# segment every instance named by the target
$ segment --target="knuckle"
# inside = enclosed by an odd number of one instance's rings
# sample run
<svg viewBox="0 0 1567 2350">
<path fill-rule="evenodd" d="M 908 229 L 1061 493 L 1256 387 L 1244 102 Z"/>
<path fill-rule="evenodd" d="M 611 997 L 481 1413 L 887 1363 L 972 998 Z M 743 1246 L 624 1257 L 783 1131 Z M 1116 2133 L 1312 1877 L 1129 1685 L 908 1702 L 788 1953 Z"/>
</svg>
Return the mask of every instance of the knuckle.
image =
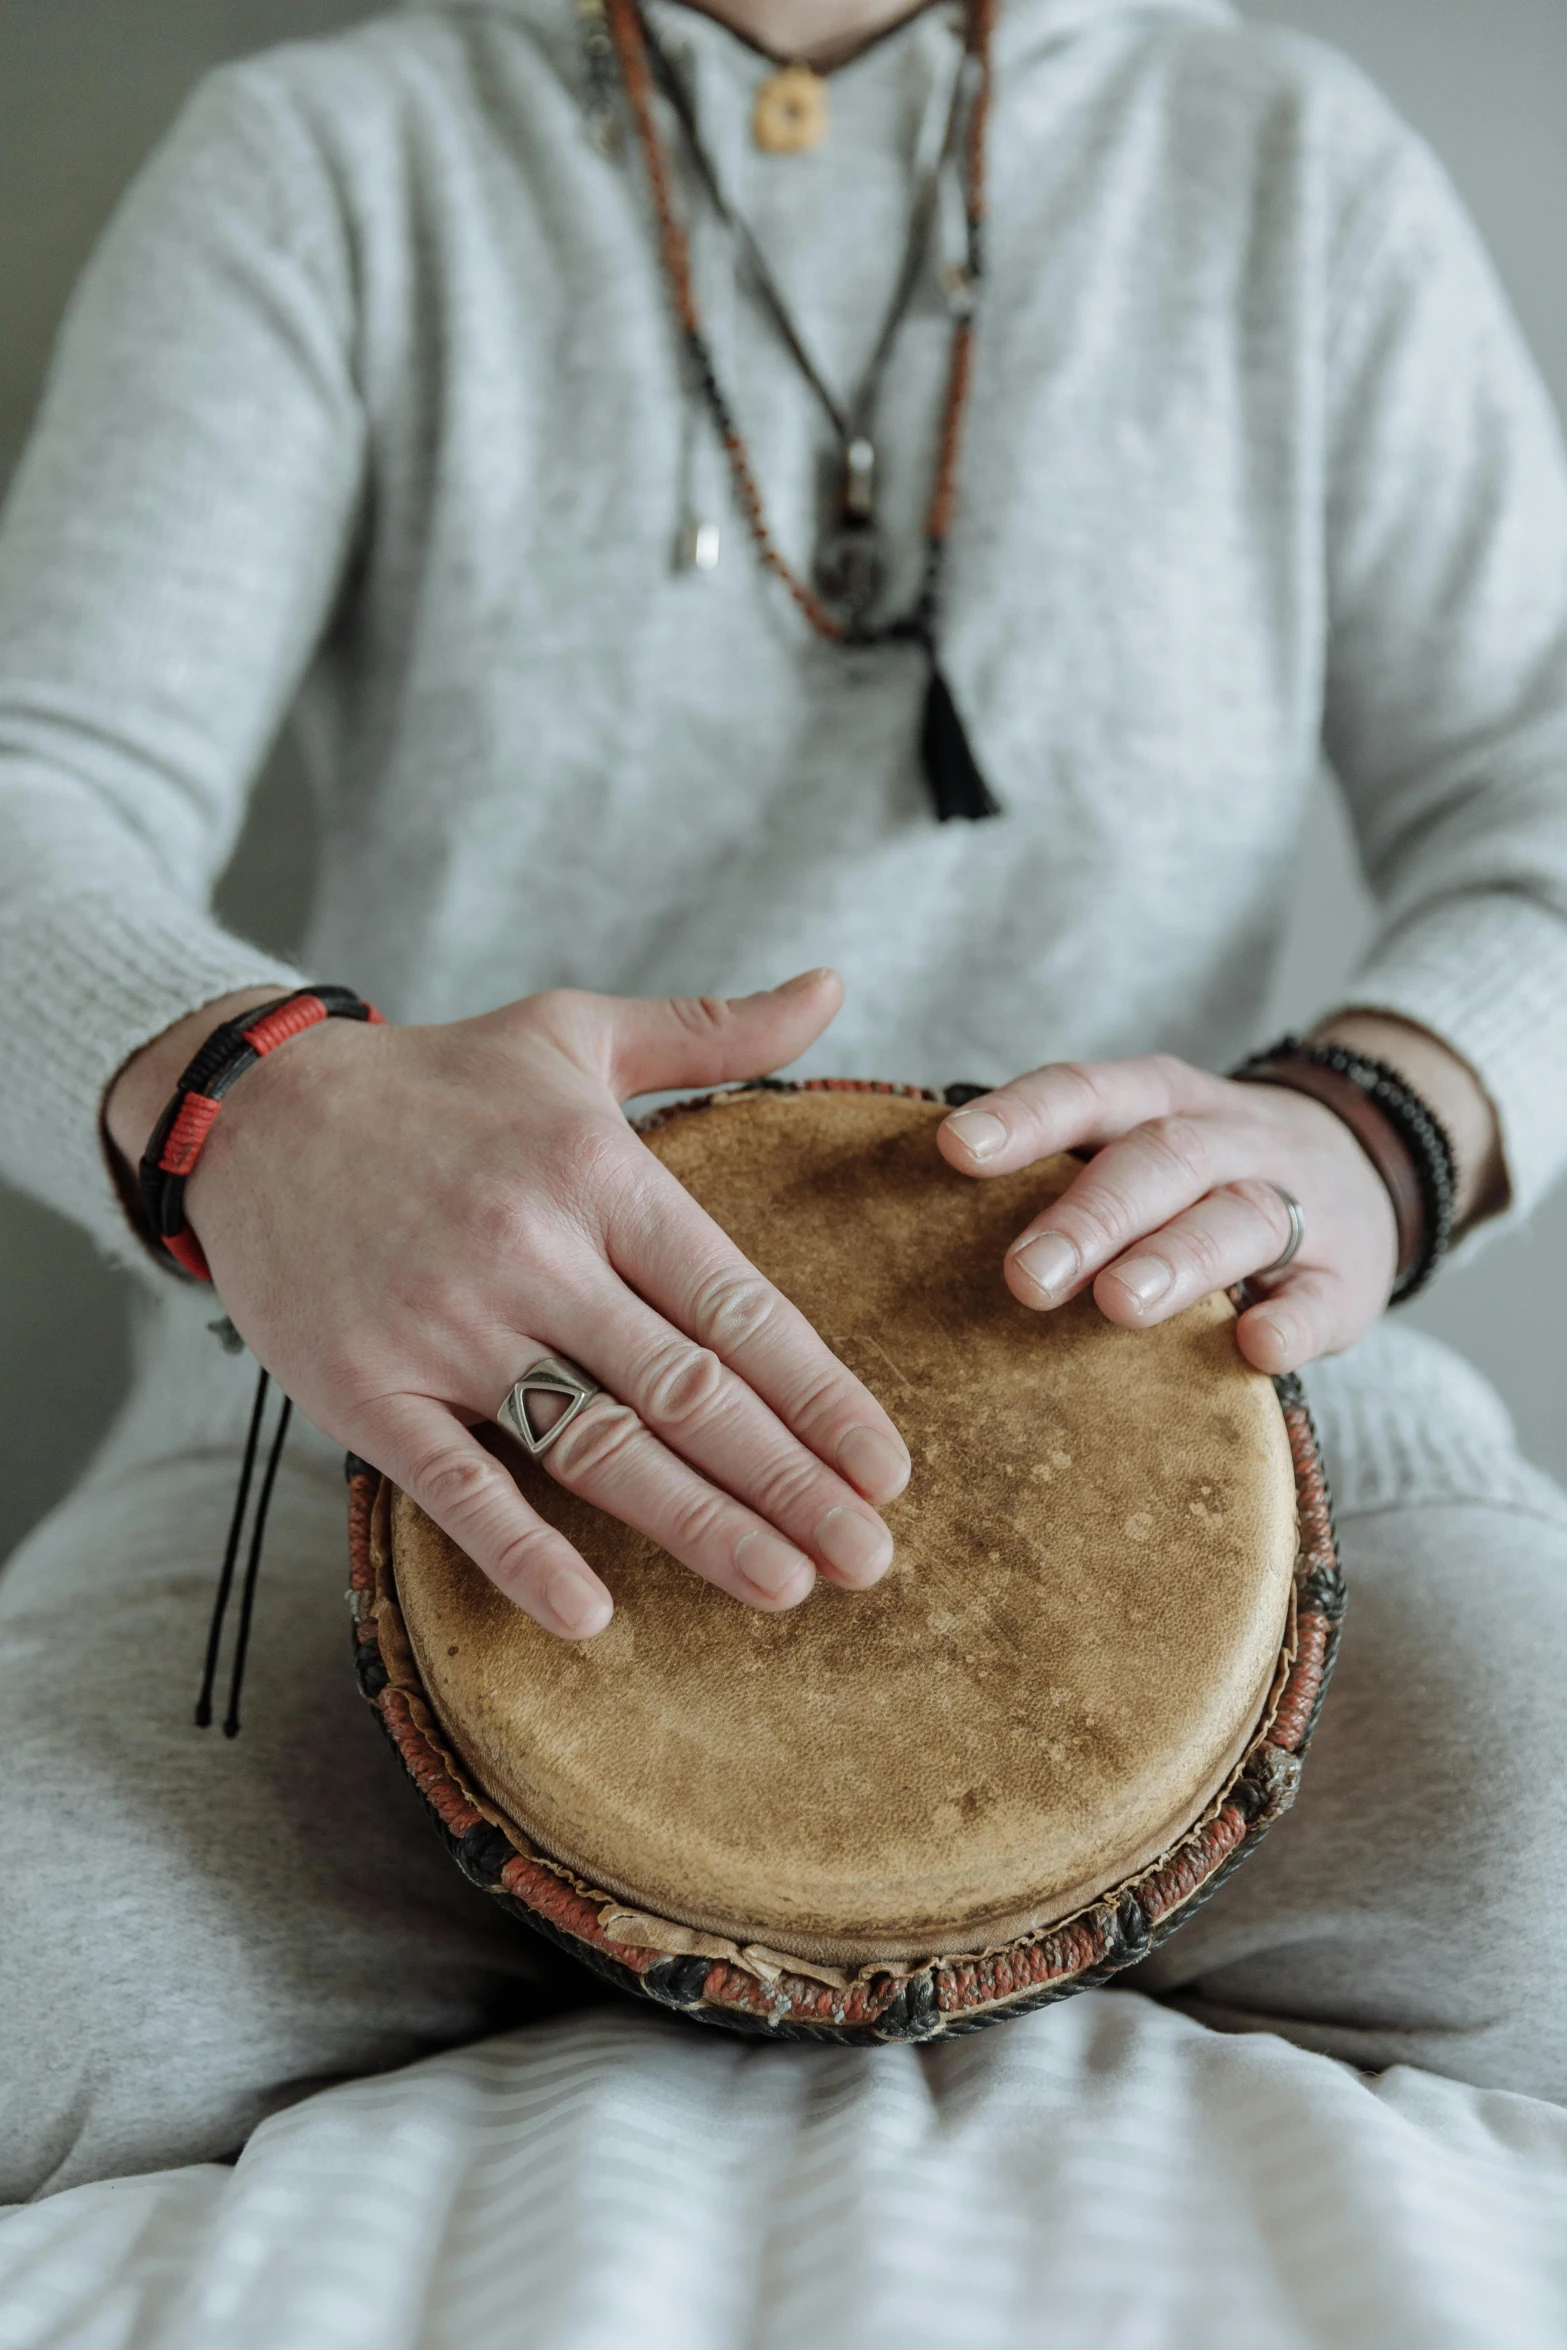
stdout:
<svg viewBox="0 0 1567 2350">
<path fill-rule="evenodd" d="M 561 1538 L 543 1524 L 527 1525 L 508 1535 L 500 1546 L 491 1566 L 492 1579 L 505 1590 L 513 1593 L 530 1588 L 544 1579 L 550 1567 L 559 1563 Z"/>
<path fill-rule="evenodd" d="M 1105 1098 L 1101 1067 L 1097 1064 L 1074 1061 L 1051 1064 L 1051 1074 L 1086 1096 L 1089 1103 L 1096 1107 L 1102 1106 Z"/>
<path fill-rule="evenodd" d="M 718 1401 L 724 1385 L 724 1368 L 713 1351 L 676 1337 L 657 1349 L 639 1382 L 647 1418 L 662 1425 L 681 1426 L 709 1412 Z"/>
<path fill-rule="evenodd" d="M 670 999 L 672 1013 L 679 1025 L 698 1038 L 711 1038 L 730 1024 L 732 1016 L 728 1001 L 721 997 L 704 995 Z"/>
<path fill-rule="evenodd" d="M 606 1398 L 596 1400 L 565 1428 L 545 1455 L 545 1464 L 560 1483 L 572 1488 L 590 1485 L 612 1475 L 645 1433 L 638 1417 L 629 1407 Z"/>
<path fill-rule="evenodd" d="M 1195 1223 L 1181 1231 L 1179 1237 L 1161 1245 L 1163 1253 L 1173 1261 L 1176 1267 L 1211 1285 L 1233 1278 L 1233 1270 L 1228 1261 L 1228 1255 L 1218 1235 L 1202 1224 Z"/>
<path fill-rule="evenodd" d="M 1077 1245 L 1085 1257 L 1119 1249 L 1135 1236 L 1137 1220 L 1126 1197 L 1102 1181 L 1093 1191 L 1072 1202 L 1063 1201 L 1051 1219 Z"/>
<path fill-rule="evenodd" d="M 820 1465 L 810 1456 L 798 1452 L 765 1466 L 756 1481 L 754 1501 L 760 1515 L 781 1528 L 810 1514 L 810 1501 L 823 1481 Z"/>
<path fill-rule="evenodd" d="M 778 1301 L 775 1293 L 765 1280 L 749 1268 L 723 1266 L 709 1273 L 698 1284 L 693 1301 L 696 1325 L 703 1338 L 721 1353 L 748 1345 L 761 1335 L 775 1319 Z"/>
<path fill-rule="evenodd" d="M 564 987 L 541 990 L 524 1000 L 516 1009 L 527 1014 L 535 1025 L 553 1034 L 568 1034 L 579 1028 L 591 1018 L 597 1006 L 595 998 L 586 991 Z"/>
<path fill-rule="evenodd" d="M 549 1198 L 582 1226 L 598 1228 L 620 1220 L 639 1189 L 637 1178 L 643 1171 L 632 1148 L 631 1129 L 587 1119 L 570 1121 L 553 1137 L 545 1158 L 545 1175 Z"/>
<path fill-rule="evenodd" d="M 540 1221 L 534 1200 L 514 1184 L 492 1180 L 475 1183 L 463 1205 L 463 1245 L 482 1259 L 505 1261 L 532 1256 L 538 1247 Z"/>
<path fill-rule="evenodd" d="M 408 1483 L 419 1503 L 438 1520 L 466 1521 L 494 1497 L 501 1473 L 482 1450 L 445 1446 L 414 1461 Z"/>
<path fill-rule="evenodd" d="M 664 1545 L 686 1559 L 710 1556 L 722 1541 L 726 1521 L 738 1520 L 739 1514 L 720 1494 L 692 1479 L 672 1499 L 665 1514 Z"/>
<path fill-rule="evenodd" d="M 1214 1197 L 1233 1201 L 1264 1220 L 1270 1235 L 1278 1237 L 1282 1241 L 1288 1238 L 1291 1227 L 1290 1216 L 1279 1192 L 1269 1183 L 1260 1179 L 1245 1178 L 1232 1181 L 1219 1188 Z"/>
<path fill-rule="evenodd" d="M 1211 1167 L 1211 1154 L 1207 1134 L 1199 1121 L 1180 1113 L 1169 1113 L 1147 1123 L 1142 1131 L 1153 1154 L 1178 1175 L 1198 1185 L 1206 1185 Z"/>
</svg>

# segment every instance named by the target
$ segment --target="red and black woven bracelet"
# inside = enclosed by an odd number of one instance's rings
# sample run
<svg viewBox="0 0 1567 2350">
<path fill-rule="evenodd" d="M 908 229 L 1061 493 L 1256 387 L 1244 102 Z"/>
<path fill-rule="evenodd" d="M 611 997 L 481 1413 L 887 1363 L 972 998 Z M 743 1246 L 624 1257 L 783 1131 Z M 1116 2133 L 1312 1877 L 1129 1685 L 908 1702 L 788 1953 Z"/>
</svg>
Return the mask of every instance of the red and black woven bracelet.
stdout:
<svg viewBox="0 0 1567 2350">
<path fill-rule="evenodd" d="M 199 1243 L 184 1221 L 185 1189 L 232 1087 L 258 1061 L 310 1028 L 337 1017 L 380 1025 L 382 1015 L 350 990 L 326 985 L 302 990 L 251 1010 L 217 1027 L 184 1071 L 174 1095 L 155 1128 L 139 1167 L 140 1196 L 150 1227 L 174 1262 L 192 1279 L 210 1282 L 211 1274 Z"/>
</svg>

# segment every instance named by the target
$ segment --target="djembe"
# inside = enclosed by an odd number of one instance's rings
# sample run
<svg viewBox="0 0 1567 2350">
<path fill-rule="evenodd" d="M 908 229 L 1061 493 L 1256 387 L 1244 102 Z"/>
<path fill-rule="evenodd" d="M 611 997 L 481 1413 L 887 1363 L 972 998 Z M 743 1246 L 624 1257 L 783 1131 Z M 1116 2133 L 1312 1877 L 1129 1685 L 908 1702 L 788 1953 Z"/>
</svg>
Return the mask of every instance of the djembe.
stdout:
<svg viewBox="0 0 1567 2350">
<path fill-rule="evenodd" d="M 935 1150 L 940 1098 L 895 1086 L 766 1084 L 662 1112 L 643 1130 L 649 1146 L 882 1401 L 909 1442 L 914 1476 L 890 1515 L 899 1554 L 880 1586 L 852 1594 L 823 1583 L 793 1612 L 762 1615 L 704 1584 L 643 1537 L 574 1498 L 518 1450 L 515 1470 L 530 1502 L 592 1562 L 616 1600 L 613 1624 L 591 1642 L 560 1643 L 519 1612 L 408 1498 L 364 1464 L 351 1461 L 352 1591 L 360 1682 L 461 1868 L 511 1913 L 619 1985 L 705 2021 L 778 2036 L 925 2040 L 1030 2010 L 1136 1963 L 1209 1896 L 1292 1799 L 1333 1656 L 1344 1601 L 1321 1465 L 1299 1384 L 1254 1373 L 1235 1347 L 1233 1306 L 1217 1296 L 1146 1333 L 1113 1328 L 1086 1296 L 1047 1316 L 1018 1305 L 1001 1280 L 1005 1246 L 1078 1169 L 1070 1157 L 990 1181 L 964 1179 Z"/>
</svg>

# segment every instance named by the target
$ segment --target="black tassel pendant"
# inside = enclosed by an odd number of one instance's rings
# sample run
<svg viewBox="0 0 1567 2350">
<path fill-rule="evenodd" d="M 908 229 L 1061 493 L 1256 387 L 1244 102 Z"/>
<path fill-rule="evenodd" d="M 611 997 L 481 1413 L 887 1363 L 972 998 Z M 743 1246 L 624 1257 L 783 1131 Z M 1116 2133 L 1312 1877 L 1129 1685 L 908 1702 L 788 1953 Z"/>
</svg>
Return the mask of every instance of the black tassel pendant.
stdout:
<svg viewBox="0 0 1567 2350">
<path fill-rule="evenodd" d="M 922 761 L 939 821 L 944 823 L 956 818 L 977 821 L 1002 815 L 1002 805 L 991 792 L 974 758 L 957 707 L 938 666 L 933 665 L 924 710 L 921 741 Z"/>
</svg>

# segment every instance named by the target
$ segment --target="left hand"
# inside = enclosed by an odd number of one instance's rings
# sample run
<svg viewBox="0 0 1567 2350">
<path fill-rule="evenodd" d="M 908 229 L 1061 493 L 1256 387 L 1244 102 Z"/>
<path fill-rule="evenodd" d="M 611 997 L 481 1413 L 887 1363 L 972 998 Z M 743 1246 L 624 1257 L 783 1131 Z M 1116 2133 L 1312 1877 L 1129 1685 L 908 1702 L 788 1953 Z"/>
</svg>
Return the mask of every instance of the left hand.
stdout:
<svg viewBox="0 0 1567 2350">
<path fill-rule="evenodd" d="M 1166 1055 L 1124 1061 L 1053 1064 L 1014 1081 L 949 1116 L 938 1129 L 939 1148 L 952 1167 L 975 1178 L 1013 1173 L 1062 1150 L 1098 1153 L 1064 1192 L 1019 1235 L 1004 1261 L 1007 1284 L 1021 1303 L 1044 1311 L 1089 1288 L 1105 1317 L 1126 1329 L 1151 1328 L 1215 1290 L 1227 1289 L 1278 1260 L 1290 1238 L 1290 1218 L 1274 1184 L 1294 1195 L 1304 1212 L 1305 1238 L 1295 1261 L 1237 1323 L 1240 1351 L 1256 1369 L 1278 1375 L 1351 1345 L 1383 1312 L 1395 1278 L 1398 1232 L 1382 1179 L 1348 1128 L 1322 1104 L 1292 1091 L 1217 1078 Z"/>
</svg>

